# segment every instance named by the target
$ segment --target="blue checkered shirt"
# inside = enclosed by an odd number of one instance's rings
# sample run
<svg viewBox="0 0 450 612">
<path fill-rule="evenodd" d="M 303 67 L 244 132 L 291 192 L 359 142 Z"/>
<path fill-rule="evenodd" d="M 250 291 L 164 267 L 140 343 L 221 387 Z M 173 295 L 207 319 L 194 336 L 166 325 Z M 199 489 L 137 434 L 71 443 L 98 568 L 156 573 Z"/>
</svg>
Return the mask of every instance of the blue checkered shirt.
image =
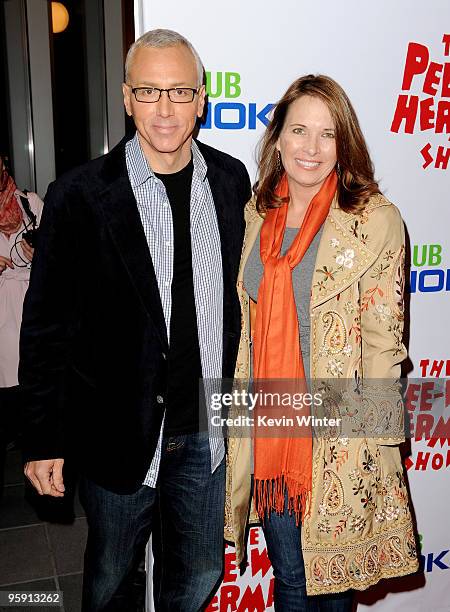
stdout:
<svg viewBox="0 0 450 612">
<path fill-rule="evenodd" d="M 207 177 L 207 165 L 196 144 L 192 141 L 193 172 L 191 191 L 191 207 L 190 212 L 193 280 L 202 373 L 206 388 L 222 377 L 223 319 L 223 278 L 219 228 L 212 194 Z M 172 302 L 171 289 L 173 274 L 173 224 L 171 208 L 164 185 L 154 174 L 143 154 L 137 131 L 135 137 L 126 143 L 126 162 L 129 179 L 137 204 L 152 259 L 159 290 L 166 326 L 170 345 L 170 322 Z M 152 487 L 156 486 L 160 464 L 164 424 L 163 420 L 156 450 L 143 484 Z M 210 428 L 211 467 L 213 472 L 222 461 L 225 452 L 223 438 Z M 211 423 L 211 406 L 207 400 L 208 422 Z"/>
</svg>

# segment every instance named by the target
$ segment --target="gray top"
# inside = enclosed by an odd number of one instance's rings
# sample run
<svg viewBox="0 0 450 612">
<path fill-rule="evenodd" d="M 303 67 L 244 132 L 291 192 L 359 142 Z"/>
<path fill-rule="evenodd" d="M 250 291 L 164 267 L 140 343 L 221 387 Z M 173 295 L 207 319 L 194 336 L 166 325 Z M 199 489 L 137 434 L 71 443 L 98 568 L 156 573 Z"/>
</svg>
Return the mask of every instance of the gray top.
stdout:
<svg viewBox="0 0 450 612">
<path fill-rule="evenodd" d="M 310 305 L 311 285 L 318 248 L 323 229 L 323 224 L 298 265 L 294 269 L 292 275 L 293 286 L 299 324 L 299 331 L 305 375 L 309 379 L 310 345 Z M 259 287 L 263 273 L 263 267 L 260 257 L 260 240 L 259 234 L 246 263 L 244 271 L 244 287 L 251 298 L 256 302 Z M 286 227 L 280 255 L 286 253 L 298 232 L 299 228 L 292 228 Z"/>
</svg>

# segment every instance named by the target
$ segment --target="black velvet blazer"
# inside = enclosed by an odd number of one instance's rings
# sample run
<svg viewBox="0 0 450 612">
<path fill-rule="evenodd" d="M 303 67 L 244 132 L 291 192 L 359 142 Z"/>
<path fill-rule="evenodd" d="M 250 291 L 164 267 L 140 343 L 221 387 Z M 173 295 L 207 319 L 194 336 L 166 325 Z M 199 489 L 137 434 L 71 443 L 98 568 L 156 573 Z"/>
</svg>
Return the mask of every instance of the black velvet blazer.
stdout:
<svg viewBox="0 0 450 612">
<path fill-rule="evenodd" d="M 124 138 L 110 153 L 71 171 L 50 185 L 46 195 L 38 242 L 32 266 L 30 284 L 25 300 L 20 345 L 19 381 L 24 391 L 24 461 L 63 457 L 72 459 L 86 476 L 108 489 L 118 492 L 134 492 L 143 481 L 158 440 L 164 405 L 156 397 L 166 395 L 168 338 L 153 264 L 126 168 Z M 244 206 L 250 195 L 249 177 L 243 163 L 198 141 L 199 147 L 208 167 L 207 176 L 213 194 L 221 240 L 224 286 L 223 377 L 233 377 L 240 332 L 240 308 L 235 288 L 244 233 Z"/>
</svg>

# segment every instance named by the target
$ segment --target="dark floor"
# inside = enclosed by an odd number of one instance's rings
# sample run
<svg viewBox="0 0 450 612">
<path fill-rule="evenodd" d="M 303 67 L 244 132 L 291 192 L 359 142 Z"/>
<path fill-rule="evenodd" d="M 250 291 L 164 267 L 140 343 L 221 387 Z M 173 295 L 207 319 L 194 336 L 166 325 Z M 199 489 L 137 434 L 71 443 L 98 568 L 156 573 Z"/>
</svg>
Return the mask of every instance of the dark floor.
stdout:
<svg viewBox="0 0 450 612">
<path fill-rule="evenodd" d="M 67 612 L 80 612 L 81 605 L 82 564 L 87 528 L 83 510 L 76 495 L 74 499 L 43 498 L 34 493 L 29 486 L 25 485 L 22 470 L 20 450 L 8 450 L 5 471 L 5 485 L 2 499 L 0 503 L 0 591 L 21 591 L 25 590 L 42 591 L 59 590 L 63 592 L 63 605 L 59 607 L 45 607 L 39 606 L 39 610 L 63 610 Z M 4 607 L 0 606 L 0 611 L 35 609 L 35 607 Z"/>
</svg>

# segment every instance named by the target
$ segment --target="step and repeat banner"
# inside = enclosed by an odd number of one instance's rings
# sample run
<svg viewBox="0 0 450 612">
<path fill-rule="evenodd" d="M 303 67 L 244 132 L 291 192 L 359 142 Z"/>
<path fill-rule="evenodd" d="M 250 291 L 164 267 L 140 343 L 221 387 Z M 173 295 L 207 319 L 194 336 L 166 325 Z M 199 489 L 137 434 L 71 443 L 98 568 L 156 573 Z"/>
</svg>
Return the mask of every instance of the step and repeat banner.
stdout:
<svg viewBox="0 0 450 612">
<path fill-rule="evenodd" d="M 422 574 L 385 582 L 358 596 L 358 610 L 409 612 L 450 611 L 450 532 L 448 514 L 450 503 L 450 385 L 445 388 L 446 411 L 438 423 L 429 412 L 430 379 L 439 379 L 444 386 L 450 376 L 450 332 L 448 327 L 450 275 L 450 0 L 380 0 L 365 3 L 358 0 L 307 2 L 303 0 L 285 0 L 276 3 L 266 0 L 188 1 L 135 0 L 136 38 L 148 29 L 163 27 L 179 31 L 195 45 L 206 68 L 209 105 L 207 121 L 198 138 L 243 160 L 253 181 L 255 177 L 255 150 L 269 118 L 272 106 L 296 77 L 309 73 L 325 73 L 339 82 L 352 100 L 368 143 L 382 192 L 399 207 L 405 221 L 410 248 L 409 291 L 410 332 L 409 401 L 426 439 L 412 441 L 405 461 L 420 540 Z M 248 568 L 242 576 L 236 566 L 233 546 L 225 548 L 225 580 L 207 610 L 224 612 L 273 610 L 273 578 L 261 529 L 252 528 L 248 544 Z"/>
</svg>

